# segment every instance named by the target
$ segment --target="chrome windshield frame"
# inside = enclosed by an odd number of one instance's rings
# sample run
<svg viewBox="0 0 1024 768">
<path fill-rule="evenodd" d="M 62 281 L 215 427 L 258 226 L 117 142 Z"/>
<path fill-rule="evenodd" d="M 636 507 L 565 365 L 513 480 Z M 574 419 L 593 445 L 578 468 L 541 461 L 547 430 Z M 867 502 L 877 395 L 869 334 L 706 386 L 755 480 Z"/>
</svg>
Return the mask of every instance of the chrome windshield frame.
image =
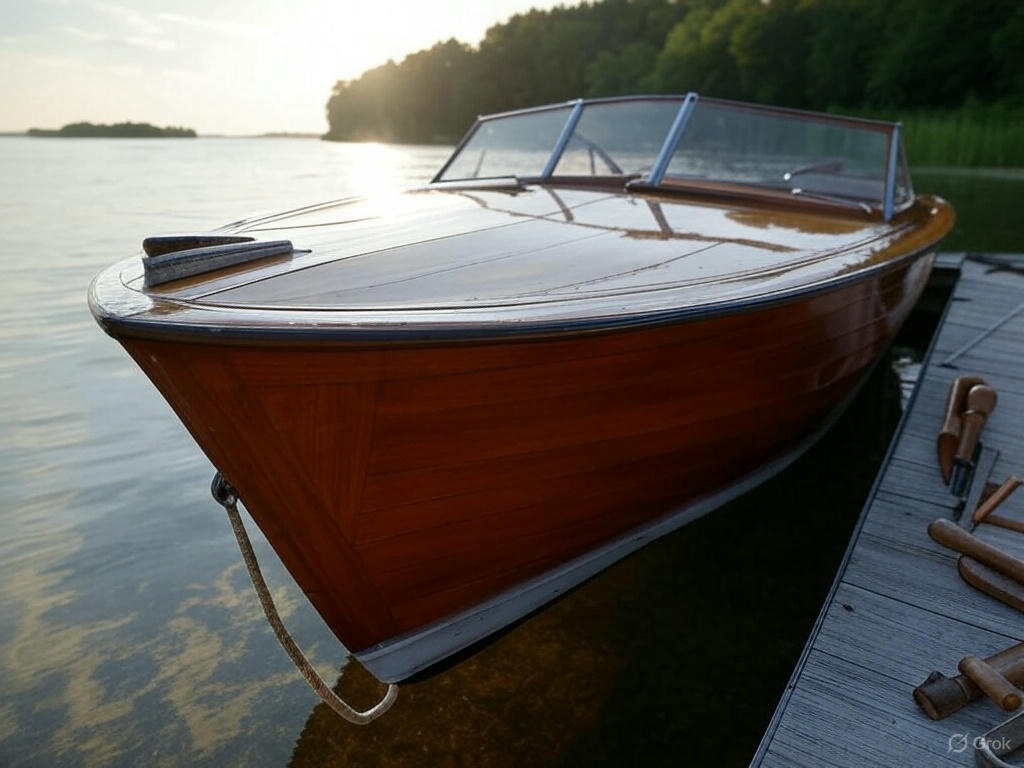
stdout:
<svg viewBox="0 0 1024 768">
<path fill-rule="evenodd" d="M 889 221 L 894 214 L 895 182 L 897 170 L 900 160 L 900 123 L 896 123 L 893 127 L 891 135 L 886 174 L 886 181 L 882 213 L 884 221 Z"/>
<path fill-rule="evenodd" d="M 471 179 L 445 180 L 442 177 L 463 149 L 475 135 L 482 124 L 499 119 L 521 115 L 538 113 L 573 107 L 582 110 L 583 103 L 589 103 L 589 100 L 577 99 L 564 102 L 555 103 L 485 115 L 479 115 L 470 129 L 457 144 L 448 158 L 432 179 L 431 184 L 467 181 Z M 575 109 L 571 109 L 566 122 L 567 126 L 571 120 Z M 532 181 L 541 177 L 528 177 Z M 551 164 L 551 156 L 547 162 Z M 559 149 L 556 142 L 555 150 Z M 498 178 L 508 178 L 506 175 Z M 561 131 L 565 132 L 566 126 Z"/>
<path fill-rule="evenodd" d="M 580 97 L 576 101 L 558 138 L 551 154 L 541 174 L 541 179 L 546 181 L 551 178 L 558 163 L 565 150 L 582 114 L 585 101 Z"/>
<path fill-rule="evenodd" d="M 685 96 L 668 134 L 647 178 L 645 183 L 651 186 L 659 186 L 666 172 L 673 155 L 692 114 L 699 97 L 696 92 L 688 92 Z"/>
<path fill-rule="evenodd" d="M 540 175 L 518 178 L 518 183 L 544 183 L 556 178 L 555 171 L 571 139 L 586 106 L 595 104 L 637 101 L 654 101 L 683 100 L 647 177 L 628 180 L 629 187 L 660 188 L 672 159 L 682 139 L 700 97 L 698 93 L 692 91 L 685 94 L 664 94 L 634 95 L 573 100 L 479 116 L 470 129 L 458 143 L 430 183 L 444 186 L 486 181 L 483 179 L 442 179 L 445 173 L 483 123 L 508 117 L 569 108 L 569 113 Z M 885 171 L 882 205 L 875 203 L 872 209 L 880 212 L 883 220 L 889 221 L 896 212 L 895 197 L 895 185 L 901 154 L 901 123 L 849 117 L 824 113 L 718 99 L 705 99 L 710 103 L 721 103 L 754 110 L 772 112 L 807 119 L 836 123 L 856 124 L 857 128 L 888 132 L 890 143 Z"/>
</svg>

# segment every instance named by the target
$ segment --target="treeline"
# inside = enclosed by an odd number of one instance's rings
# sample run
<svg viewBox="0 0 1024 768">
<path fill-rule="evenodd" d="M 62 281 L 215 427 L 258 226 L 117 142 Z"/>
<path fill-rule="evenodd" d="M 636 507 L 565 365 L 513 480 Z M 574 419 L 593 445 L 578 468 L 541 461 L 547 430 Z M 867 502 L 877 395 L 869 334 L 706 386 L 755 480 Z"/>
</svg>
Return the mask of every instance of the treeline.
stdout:
<svg viewBox="0 0 1024 768">
<path fill-rule="evenodd" d="M 451 142 L 460 137 L 476 115 L 584 96 L 697 91 L 703 95 L 742 99 L 800 108 L 884 112 L 995 106 L 1024 106 L 1024 4 L 1016 0 L 602 0 L 577 6 L 528 11 L 490 28 L 476 48 L 452 39 L 336 84 L 327 104 L 328 139 L 412 142 Z"/>
<path fill-rule="evenodd" d="M 139 123 L 127 122 L 112 124 L 95 124 L 88 122 L 79 122 L 65 125 L 59 129 L 46 129 L 32 128 L 27 131 L 28 136 L 45 137 L 77 137 L 96 138 L 103 137 L 126 138 L 196 138 L 196 133 L 193 129 L 180 127 L 169 127 L 161 128 L 148 123 Z"/>
</svg>

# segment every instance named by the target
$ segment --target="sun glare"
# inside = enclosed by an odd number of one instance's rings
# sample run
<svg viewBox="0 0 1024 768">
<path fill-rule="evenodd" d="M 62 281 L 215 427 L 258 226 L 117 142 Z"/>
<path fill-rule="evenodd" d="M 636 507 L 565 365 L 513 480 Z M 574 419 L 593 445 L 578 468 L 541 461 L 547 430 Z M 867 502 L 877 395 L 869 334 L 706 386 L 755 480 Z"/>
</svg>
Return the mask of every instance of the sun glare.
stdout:
<svg viewBox="0 0 1024 768">
<path fill-rule="evenodd" d="M 344 158 L 352 178 L 359 181 L 361 193 L 380 202 L 386 209 L 391 206 L 384 198 L 394 195 L 405 183 L 405 170 L 401 163 L 404 154 L 392 146 L 379 143 L 344 144 L 343 149 Z"/>
</svg>

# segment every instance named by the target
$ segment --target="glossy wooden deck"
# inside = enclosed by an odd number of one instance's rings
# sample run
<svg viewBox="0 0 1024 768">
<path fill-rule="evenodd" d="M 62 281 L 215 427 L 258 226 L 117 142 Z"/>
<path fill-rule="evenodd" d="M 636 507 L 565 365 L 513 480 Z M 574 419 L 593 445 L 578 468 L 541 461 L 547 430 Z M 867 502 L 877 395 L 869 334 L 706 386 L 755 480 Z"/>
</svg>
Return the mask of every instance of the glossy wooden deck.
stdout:
<svg viewBox="0 0 1024 768">
<path fill-rule="evenodd" d="M 957 375 L 980 374 L 998 390 L 999 402 L 982 436 L 985 447 L 973 491 L 986 482 L 1000 483 L 1010 472 L 1020 474 L 1024 456 L 1021 427 L 1024 411 L 1024 310 L 993 327 L 1024 303 L 1024 255 L 1013 258 L 1017 270 L 994 270 L 989 266 L 967 260 L 917 387 L 912 406 L 905 415 L 826 605 L 752 765 L 820 768 L 858 766 L 974 766 L 970 741 L 1010 717 L 983 698 L 943 721 L 930 721 L 917 707 L 910 693 L 933 670 L 954 675 L 959 658 L 971 653 L 982 657 L 1024 640 L 1022 614 L 971 588 L 958 575 L 955 554 L 930 540 L 925 528 L 932 519 L 949 516 L 955 502 L 942 482 L 937 465 L 935 441 L 950 384 Z M 1024 536 L 984 524 L 974 532 L 983 539 L 1024 559 Z M 1016 519 L 1024 516 L 1024 498 L 1019 491 L 1006 501 L 1000 512 Z M 942 362 L 990 327 L 993 333 L 965 349 L 947 368 Z"/>
<path fill-rule="evenodd" d="M 329 625 L 351 650 L 363 649 L 475 605 L 738 478 L 793 445 L 847 395 L 882 351 L 916 300 L 927 277 L 930 258 L 922 258 L 771 308 L 699 321 L 612 333 L 569 335 L 559 339 L 418 345 L 292 347 L 122 339 L 215 464 L 236 487 L 250 512 Z"/>
<path fill-rule="evenodd" d="M 201 334 L 214 327 L 221 336 L 290 336 L 299 340 L 306 329 L 315 328 L 320 337 L 364 339 L 368 336 L 420 338 L 484 336 L 632 326 L 728 313 L 820 289 L 925 250 L 949 231 L 953 213 L 944 202 L 926 197 L 887 224 L 858 211 L 842 216 L 810 211 L 760 209 L 738 203 L 712 204 L 697 197 L 646 196 L 599 189 L 554 189 L 532 186 L 516 193 L 488 190 L 411 192 L 385 201 L 353 201 L 318 208 L 286 218 L 243 223 L 230 230 L 257 237 L 291 240 L 298 250 L 292 257 L 264 260 L 143 290 L 141 260 L 129 259 L 100 276 L 92 290 L 92 307 L 102 323 L 120 326 L 119 334 Z"/>
</svg>

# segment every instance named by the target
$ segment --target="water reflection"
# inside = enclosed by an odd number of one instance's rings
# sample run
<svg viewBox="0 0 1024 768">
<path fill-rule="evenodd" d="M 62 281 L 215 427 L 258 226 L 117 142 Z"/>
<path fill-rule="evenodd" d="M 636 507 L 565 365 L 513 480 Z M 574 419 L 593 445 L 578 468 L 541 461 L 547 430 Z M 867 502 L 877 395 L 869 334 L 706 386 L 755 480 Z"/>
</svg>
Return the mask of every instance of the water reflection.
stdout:
<svg viewBox="0 0 1024 768">
<path fill-rule="evenodd" d="M 235 577 L 242 573 L 240 564 L 228 566 L 210 585 L 189 584 L 190 595 L 177 607 L 174 617 L 166 623 L 166 638 L 152 650 L 157 672 L 147 687 L 164 686 L 164 699 L 183 722 L 188 735 L 189 747 L 200 757 L 211 756 L 218 748 L 245 737 L 248 717 L 266 694 L 293 681 L 293 676 L 285 671 L 270 674 L 258 679 L 244 677 L 233 679 L 232 670 L 249 663 L 248 654 L 254 650 L 250 639 L 253 633 L 262 634 L 265 629 L 263 617 L 252 599 L 251 589 Z M 279 588 L 275 597 L 283 618 L 293 614 L 296 601 L 288 597 L 286 590 Z M 230 631 L 225 632 L 220 620 L 228 616 Z M 210 622 L 212 615 L 219 620 Z"/>
<path fill-rule="evenodd" d="M 898 416 L 897 383 L 887 368 L 881 365 L 850 411 L 814 450 L 763 488 L 649 546 L 510 630 L 474 655 L 428 679 L 403 686 L 390 713 L 364 729 L 352 728 L 319 704 L 308 717 L 289 765 L 293 768 L 393 765 L 555 766 L 604 765 L 747 765 L 818 611 Z M 370 705 L 381 692 L 360 668 L 342 674 L 340 690 L 360 707 Z"/>
<path fill-rule="evenodd" d="M 353 192 L 353 170 L 365 163 L 362 147 L 287 140 L 209 140 L 156 146 L 142 142 L 2 139 L 0 148 L 0 209 L 12 214 L 5 222 L 5 248 L 0 258 L 6 317 L 0 335 L 0 559 L 0 763 L 6 766 L 66 765 L 239 765 L 285 763 L 313 698 L 275 645 L 248 584 L 223 515 L 207 496 L 210 467 L 160 398 L 123 352 L 99 331 L 85 306 L 85 288 L 101 267 L 136 250 L 142 237 L 155 231 L 208 229 L 257 211 L 284 208 Z M 335 675 L 343 653 L 258 536 L 254 542 L 297 637 L 325 672 Z M 439 164 L 446 149 L 391 150 L 390 172 L 419 183 Z"/>
<path fill-rule="evenodd" d="M 957 251 L 970 250 L 984 252 L 1020 252 L 1024 241 L 1020 216 L 1020 202 L 1024 197 L 1024 169 L 919 168 L 912 171 L 915 189 L 920 193 L 936 194 L 952 201 L 957 213 L 957 225 L 945 246 L 946 250 Z"/>
</svg>

